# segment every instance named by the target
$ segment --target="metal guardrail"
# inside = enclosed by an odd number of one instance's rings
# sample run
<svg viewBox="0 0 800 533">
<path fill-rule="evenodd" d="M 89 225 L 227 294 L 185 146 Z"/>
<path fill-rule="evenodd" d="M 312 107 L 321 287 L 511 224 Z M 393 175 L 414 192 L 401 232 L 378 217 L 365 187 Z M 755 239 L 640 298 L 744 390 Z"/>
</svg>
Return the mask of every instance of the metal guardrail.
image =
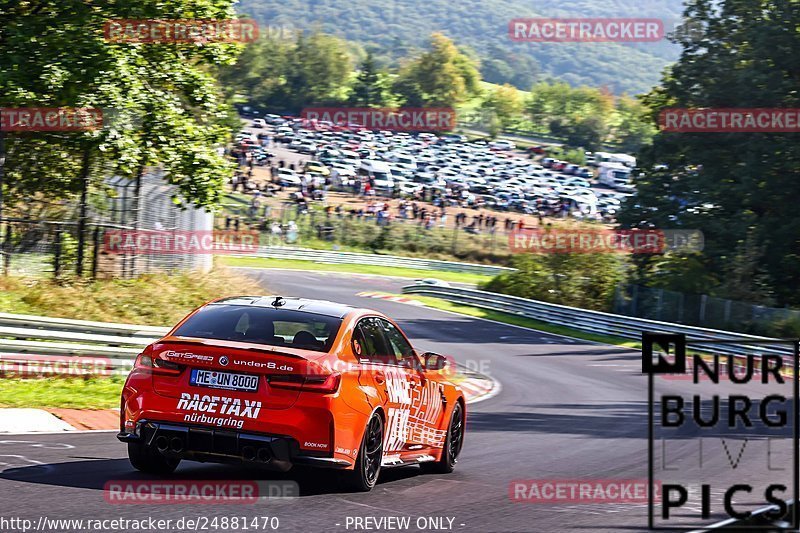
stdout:
<svg viewBox="0 0 800 533">
<path fill-rule="evenodd" d="M 778 508 L 774 505 L 770 505 L 752 512 L 752 514 L 746 518 L 742 519 L 729 519 L 701 528 L 690 531 L 687 533 L 712 533 L 718 531 L 736 531 L 743 532 L 750 531 L 773 532 L 796 531 L 792 528 L 792 524 L 784 519 L 776 520 L 768 516 Z M 793 519 L 794 513 L 798 512 L 797 502 L 793 500 L 787 500 L 786 503 L 789 509 L 785 517 Z"/>
<path fill-rule="evenodd" d="M 264 258 L 304 260 L 329 264 L 359 264 L 390 267 L 397 267 L 436 271 L 473 273 L 491 276 L 516 270 L 511 268 L 471 263 L 455 262 L 388 255 L 320 250 L 294 247 L 276 247 L 265 246 L 259 248 L 258 253 L 238 255 L 240 257 L 259 257 Z"/>
<path fill-rule="evenodd" d="M 106 322 L 99 322 L 18 314 L 0 313 L 0 326 L 21 327 L 32 329 L 47 329 L 57 331 L 70 331 L 94 334 L 117 335 L 128 335 L 132 337 L 158 337 L 167 333 L 171 329 L 166 327 L 134 325 Z"/>
<path fill-rule="evenodd" d="M 65 367 L 64 362 L 53 361 L 53 358 L 66 358 L 81 357 L 95 360 L 89 362 L 93 372 L 100 371 L 116 374 L 126 374 L 132 367 L 135 357 L 140 353 L 142 348 L 166 334 L 170 328 L 77 320 L 16 314 L 0 313 L 0 369 L 22 373 L 47 367 L 52 369 Z M 101 369 L 96 367 L 100 362 L 106 366 Z"/>
<path fill-rule="evenodd" d="M 793 355 L 785 346 L 779 346 L 776 339 L 694 327 L 576 308 L 472 289 L 426 285 L 411 285 L 403 288 L 403 293 L 426 295 L 443 298 L 454 302 L 525 317 L 592 333 L 599 333 L 629 339 L 640 339 L 642 330 L 687 334 L 696 349 L 737 356 L 768 353 L 788 357 Z M 0 368 L 9 363 L 18 363 L 44 356 L 69 357 L 76 356 L 105 358 L 110 371 L 119 374 L 126 373 L 131 367 L 135 357 L 143 347 L 166 334 L 169 328 L 76 320 L 0 313 Z M 776 341 L 776 347 L 747 344 L 756 341 L 764 342 Z M 350 254 L 361 257 L 366 254 Z M 315 255 L 321 252 L 312 250 Z"/>
<path fill-rule="evenodd" d="M 743 356 L 769 353 L 785 357 L 793 357 L 791 349 L 777 344 L 778 339 L 774 339 L 719 330 L 708 329 L 583 309 L 472 289 L 423 285 L 411 285 L 402 288 L 403 293 L 438 297 L 454 302 L 515 315 L 591 333 L 597 333 L 629 339 L 641 340 L 642 331 L 659 331 L 671 333 L 683 333 L 692 340 L 696 350 L 736 356 Z M 748 345 L 748 341 L 777 342 L 775 347 L 756 346 Z"/>
</svg>

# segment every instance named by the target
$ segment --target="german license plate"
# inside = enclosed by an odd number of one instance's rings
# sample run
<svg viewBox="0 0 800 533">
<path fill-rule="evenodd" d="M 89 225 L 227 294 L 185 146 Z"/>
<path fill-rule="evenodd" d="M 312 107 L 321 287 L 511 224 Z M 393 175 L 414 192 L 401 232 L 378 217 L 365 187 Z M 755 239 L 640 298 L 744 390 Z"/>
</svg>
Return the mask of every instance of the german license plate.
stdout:
<svg viewBox="0 0 800 533">
<path fill-rule="evenodd" d="M 193 369 L 191 374 L 190 381 L 191 385 L 205 387 L 239 391 L 254 392 L 258 390 L 259 377 L 255 375 L 244 374 L 202 369 Z"/>
</svg>

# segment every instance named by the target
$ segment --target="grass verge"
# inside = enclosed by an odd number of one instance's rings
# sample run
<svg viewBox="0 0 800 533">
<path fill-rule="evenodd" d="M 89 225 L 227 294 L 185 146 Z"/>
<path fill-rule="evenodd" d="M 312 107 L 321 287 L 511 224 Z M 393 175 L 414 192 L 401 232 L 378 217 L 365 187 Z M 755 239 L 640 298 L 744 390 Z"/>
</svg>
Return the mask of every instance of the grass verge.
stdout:
<svg viewBox="0 0 800 533">
<path fill-rule="evenodd" d="M 327 264 L 310 261 L 296 260 L 237 257 L 221 257 L 217 260 L 225 266 L 236 267 L 267 268 L 278 268 L 306 270 L 345 272 L 367 274 L 376 274 L 416 279 L 425 278 L 434 278 L 450 282 L 477 284 L 490 280 L 491 276 L 469 273 L 436 271 L 371 265 L 351 264 Z"/>
<path fill-rule="evenodd" d="M 206 274 L 194 272 L 170 274 L 150 274 L 131 279 L 97 280 L 93 281 L 71 280 L 32 279 L 17 277 L 0 277 L 0 312 L 39 315 L 63 318 L 163 326 L 175 323 L 195 308 L 213 298 L 245 294 L 259 294 L 265 292 L 256 281 L 223 268 L 217 268 Z"/>
<path fill-rule="evenodd" d="M 0 408 L 61 408 L 84 409 L 107 409 L 119 407 L 120 395 L 125 380 L 125 376 L 112 376 L 85 379 L 76 377 L 33 379 L 3 378 L 0 390 Z M 457 383 L 463 380 L 467 377 L 459 373 L 449 379 Z"/>
<path fill-rule="evenodd" d="M 121 376 L 113 376 L 86 379 L 80 378 L 63 378 L 21 379 L 11 378 L 3 379 L 0 389 L 0 407 L 10 408 L 14 407 L 23 408 L 65 408 L 88 409 L 106 409 L 119 407 L 120 395 L 125 378 Z"/>
<path fill-rule="evenodd" d="M 429 307 L 441 310 L 453 312 L 465 315 L 543 331 L 549 333 L 582 339 L 607 344 L 623 346 L 634 349 L 641 348 L 641 343 L 628 339 L 601 334 L 589 333 L 567 327 L 551 324 L 520 316 L 456 303 L 438 298 L 413 294 L 404 294 L 403 296 L 419 301 Z"/>
</svg>

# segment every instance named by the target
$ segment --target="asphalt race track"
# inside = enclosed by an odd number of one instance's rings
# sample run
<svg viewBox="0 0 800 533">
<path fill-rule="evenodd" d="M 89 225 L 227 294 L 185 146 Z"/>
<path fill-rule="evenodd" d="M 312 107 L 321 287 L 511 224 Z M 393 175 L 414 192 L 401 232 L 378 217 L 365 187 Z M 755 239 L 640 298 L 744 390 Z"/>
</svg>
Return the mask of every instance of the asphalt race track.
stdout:
<svg viewBox="0 0 800 533">
<path fill-rule="evenodd" d="M 0 515 L 31 518 L 35 525 L 42 515 L 52 518 L 162 518 L 242 516 L 278 516 L 281 531 L 355 531 L 353 517 L 410 517 L 409 531 L 418 531 L 417 519 L 445 517 L 441 529 L 467 532 L 534 531 L 644 531 L 647 526 L 647 506 L 640 503 L 543 503 L 513 502 L 509 490 L 511 480 L 558 479 L 581 480 L 608 479 L 647 479 L 647 380 L 641 373 L 641 356 L 637 351 L 589 343 L 391 301 L 355 296 L 362 291 L 398 292 L 406 281 L 372 276 L 248 269 L 274 294 L 320 298 L 377 309 L 397 319 L 418 348 L 454 356 L 460 362 L 482 369 L 503 384 L 498 395 L 468 408 L 466 442 L 455 473 L 448 475 L 423 475 L 414 467 L 385 471 L 378 486 L 369 494 L 346 494 L 328 486 L 324 475 L 306 471 L 279 475 L 233 467 L 184 462 L 174 476 L 183 479 L 281 479 L 299 482 L 301 497 L 286 501 L 270 501 L 249 505 L 123 505 L 106 503 L 102 489 L 109 480 L 147 480 L 129 466 L 124 447 L 110 432 L 0 437 Z M 788 472 L 775 470 L 789 464 L 778 444 L 772 443 L 772 471 L 767 466 L 767 439 L 751 440 L 740 454 L 741 443 L 730 441 L 727 459 L 718 438 L 733 435 L 714 431 L 704 434 L 705 450 L 697 452 L 697 434 L 684 434 L 663 453 L 665 463 L 675 463 L 702 454 L 702 480 L 712 483 L 713 514 L 709 522 L 722 518 L 718 487 L 738 482 L 763 483 L 771 479 L 789 480 Z M 762 494 L 754 491 L 751 498 L 736 498 L 741 505 L 764 506 Z M 696 391 L 678 380 L 660 384 L 661 390 Z M 698 523 L 699 505 L 697 501 L 684 507 L 686 518 Z M 729 464 L 738 456 L 737 469 Z"/>
</svg>

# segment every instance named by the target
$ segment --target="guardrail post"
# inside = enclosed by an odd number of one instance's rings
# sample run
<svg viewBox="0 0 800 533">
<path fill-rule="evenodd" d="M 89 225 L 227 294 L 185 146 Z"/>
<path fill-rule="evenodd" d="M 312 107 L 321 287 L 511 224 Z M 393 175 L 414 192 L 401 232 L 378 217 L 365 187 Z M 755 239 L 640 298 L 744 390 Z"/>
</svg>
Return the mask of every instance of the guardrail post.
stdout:
<svg viewBox="0 0 800 533">
<path fill-rule="evenodd" d="M 663 293 L 663 289 L 659 289 L 657 298 L 656 311 L 656 320 L 660 320 L 661 318 L 662 305 Z"/>
<path fill-rule="evenodd" d="M 6 252 L 3 258 L 3 267 L 5 275 L 8 275 L 10 271 L 11 253 L 12 255 L 13 235 L 12 224 L 6 222 L 5 248 Z"/>
<path fill-rule="evenodd" d="M 95 226 L 93 234 L 93 245 L 92 268 L 92 279 L 96 279 L 98 271 L 98 264 L 100 244 L 100 226 Z"/>
<path fill-rule="evenodd" d="M 61 234 L 61 228 L 57 225 L 54 238 L 54 278 L 58 278 L 60 276 L 61 268 L 62 243 Z"/>
<path fill-rule="evenodd" d="M 699 321 L 699 325 L 701 325 L 702 326 L 705 322 L 706 305 L 707 299 L 707 295 L 701 295 L 700 302 Z"/>
</svg>

